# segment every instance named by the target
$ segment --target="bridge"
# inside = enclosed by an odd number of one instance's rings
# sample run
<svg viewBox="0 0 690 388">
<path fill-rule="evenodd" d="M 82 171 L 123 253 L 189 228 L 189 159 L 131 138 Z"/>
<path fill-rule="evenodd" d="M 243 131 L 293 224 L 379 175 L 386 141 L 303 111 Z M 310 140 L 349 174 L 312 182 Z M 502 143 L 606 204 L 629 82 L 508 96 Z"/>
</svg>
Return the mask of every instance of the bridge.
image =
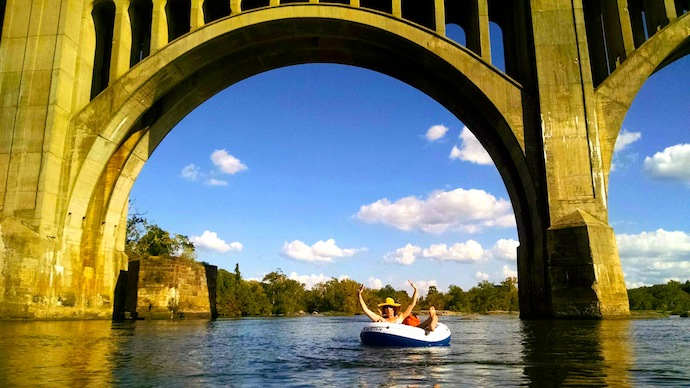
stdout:
<svg viewBox="0 0 690 388">
<path fill-rule="evenodd" d="M 429 95 L 467 125 L 491 156 L 505 184 L 514 209 L 520 245 L 517 254 L 521 318 L 628 317 L 627 294 L 614 234 L 608 222 L 607 193 L 613 150 L 624 117 L 641 85 L 657 70 L 690 52 L 690 0 L 145 0 L 0 0 L 0 318 L 108 315 L 111 311 L 118 275 L 129 266 L 124 250 L 129 192 L 143 165 L 164 137 L 186 114 L 221 90 L 255 74 L 290 65 L 306 63 L 333 63 L 353 65 L 390 75 Z M 490 23 L 501 28 L 505 71 L 492 65 Z M 445 35 L 449 25 L 463 29 L 465 42 L 457 42 Z"/>
</svg>

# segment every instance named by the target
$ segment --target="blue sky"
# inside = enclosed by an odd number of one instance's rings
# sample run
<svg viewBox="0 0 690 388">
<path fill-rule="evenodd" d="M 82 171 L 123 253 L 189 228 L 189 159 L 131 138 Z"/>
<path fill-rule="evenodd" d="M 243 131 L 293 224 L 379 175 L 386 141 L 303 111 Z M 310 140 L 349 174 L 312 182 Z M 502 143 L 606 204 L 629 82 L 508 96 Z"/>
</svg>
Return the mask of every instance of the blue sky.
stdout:
<svg viewBox="0 0 690 388">
<path fill-rule="evenodd" d="M 410 86 L 379 73 L 348 66 L 318 64 L 296 66 L 266 72 L 233 85 L 195 109 L 169 133 L 145 165 L 130 194 L 134 209 L 170 232 L 189 236 L 196 244 L 199 259 L 232 271 L 238 262 L 244 278 L 260 279 L 267 273 L 278 269 L 309 286 L 329 279 L 347 277 L 374 288 L 389 284 L 398 289 L 408 289 L 407 278 L 425 288 L 432 284 L 445 292 L 452 283 L 467 290 L 483 279 L 496 283 L 516 274 L 515 250 L 517 235 L 511 204 L 496 168 L 463 124 L 435 101 Z M 609 188 L 610 222 L 616 232 L 628 287 L 690 279 L 690 58 L 686 57 L 654 75 L 643 87 L 627 116 L 617 146 Z"/>
</svg>

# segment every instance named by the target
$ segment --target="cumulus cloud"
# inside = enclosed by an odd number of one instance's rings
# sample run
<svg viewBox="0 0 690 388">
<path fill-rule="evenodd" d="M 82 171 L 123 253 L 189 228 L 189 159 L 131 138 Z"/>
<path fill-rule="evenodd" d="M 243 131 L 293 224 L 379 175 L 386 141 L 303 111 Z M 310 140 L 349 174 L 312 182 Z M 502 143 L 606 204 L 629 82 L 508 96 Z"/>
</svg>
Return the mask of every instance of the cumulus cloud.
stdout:
<svg viewBox="0 0 690 388">
<path fill-rule="evenodd" d="M 323 283 L 330 281 L 334 277 L 327 276 L 323 274 L 299 275 L 295 272 L 291 272 L 288 277 L 289 279 L 294 280 L 305 285 L 305 289 L 310 290 L 314 286 L 318 284 Z M 346 275 L 342 275 L 337 279 L 341 281 L 350 278 Z"/>
<path fill-rule="evenodd" d="M 337 246 L 334 239 L 329 239 L 325 241 L 321 240 L 310 246 L 299 240 L 295 240 L 289 243 L 285 242 L 282 252 L 284 256 L 298 260 L 313 262 L 332 262 L 333 258 L 354 256 L 357 252 L 364 250 L 365 249 L 344 249 Z"/>
<path fill-rule="evenodd" d="M 435 191 L 424 199 L 412 196 L 403 198 L 393 202 L 385 198 L 368 205 L 361 206 L 356 218 L 368 223 L 379 223 L 406 231 L 417 230 L 432 233 L 442 233 L 448 231 L 460 231 L 470 233 L 476 233 L 487 227 L 512 227 L 516 225 L 510 201 L 503 199 L 498 199 L 485 191 L 473 189 L 468 190 L 458 189 L 451 191 Z"/>
<path fill-rule="evenodd" d="M 517 259 L 517 249 L 519 245 L 518 241 L 510 239 L 499 239 L 495 244 L 486 254 L 491 258 L 509 262 L 515 262 Z"/>
<path fill-rule="evenodd" d="M 682 231 L 666 231 L 662 229 L 649 232 L 642 232 L 638 234 L 620 234 L 616 236 L 621 261 L 628 285 L 647 285 L 667 283 L 671 279 L 680 280 L 690 278 L 690 235 Z"/>
<path fill-rule="evenodd" d="M 370 277 L 367 282 L 367 287 L 374 290 L 378 290 L 382 288 L 383 288 L 383 284 L 382 280 L 378 279 L 379 278 Z"/>
<path fill-rule="evenodd" d="M 456 159 L 482 165 L 492 165 L 493 161 L 485 149 L 468 128 L 464 127 L 460 135 L 460 139 L 463 141 L 460 147 L 454 146 L 449 156 L 452 159 Z"/>
<path fill-rule="evenodd" d="M 419 296 L 425 297 L 428 293 L 429 288 L 433 286 L 437 288 L 437 291 L 443 291 L 438 288 L 438 284 L 436 280 L 431 280 L 427 281 L 423 280 L 418 280 L 413 282 L 418 289 Z M 403 284 L 400 284 L 400 289 L 410 288 L 409 284 L 406 280 Z"/>
<path fill-rule="evenodd" d="M 385 261 L 390 262 L 406 265 L 411 265 L 415 261 L 417 256 L 422 253 L 422 248 L 408 243 L 405 247 L 399 248 L 394 252 L 390 252 L 385 255 L 384 258 Z"/>
<path fill-rule="evenodd" d="M 494 259 L 511 262 L 515 262 L 517 254 L 516 250 L 519 243 L 511 239 L 502 239 L 497 241 L 491 249 L 486 250 L 477 242 L 473 240 L 469 240 L 464 243 L 457 243 L 450 246 L 446 244 L 432 244 L 427 248 L 423 248 L 408 243 L 407 245 L 392 252 L 387 253 L 383 256 L 385 261 L 406 265 L 411 265 L 420 257 L 432 260 L 445 261 L 453 261 L 463 263 L 474 263 Z"/>
<path fill-rule="evenodd" d="M 243 245 L 238 242 L 227 243 L 218 237 L 217 233 L 208 230 L 203 232 L 201 236 L 193 236 L 189 239 L 197 249 L 222 253 L 226 253 L 232 251 L 240 251 L 243 249 Z"/>
<path fill-rule="evenodd" d="M 422 257 L 445 261 L 474 262 L 482 260 L 484 256 L 484 251 L 481 245 L 475 241 L 470 240 L 465 243 L 457 243 L 449 247 L 445 244 L 434 244 L 422 251 Z"/>
<path fill-rule="evenodd" d="M 198 180 L 201 174 L 200 169 L 194 164 L 189 164 L 182 169 L 181 174 L 182 178 L 183 178 L 190 181 L 194 181 Z"/>
<path fill-rule="evenodd" d="M 646 157 L 644 161 L 644 169 L 652 178 L 663 179 L 677 180 L 690 183 L 690 144 L 680 144 L 665 148 L 664 151 L 657 153 L 651 157 Z"/>
<path fill-rule="evenodd" d="M 477 271 L 474 275 L 474 279 L 477 281 L 484 281 L 489 279 L 489 274 L 479 271 Z"/>
<path fill-rule="evenodd" d="M 211 155 L 211 159 L 214 165 L 223 173 L 233 175 L 241 171 L 247 170 L 249 168 L 238 159 L 231 155 L 224 149 L 220 150 L 215 150 Z"/>
<path fill-rule="evenodd" d="M 213 177 L 214 175 L 225 174 L 233 175 L 241 171 L 249 169 L 240 160 L 230 154 L 225 149 L 221 150 L 215 150 L 210 157 L 217 170 L 204 173 L 196 164 L 190 164 L 184 167 L 181 171 L 181 177 L 186 180 L 191 181 L 202 181 L 205 185 L 212 186 L 227 186 L 228 182 L 224 180 L 215 178 Z"/>
<path fill-rule="evenodd" d="M 425 136 L 428 141 L 433 142 L 440 139 L 444 137 L 449 128 L 443 125 L 434 125 L 428 129 Z"/>
<path fill-rule="evenodd" d="M 617 139 L 616 143 L 614 147 L 614 153 L 622 151 L 629 145 L 635 142 L 641 138 L 641 132 L 630 132 L 625 129 L 623 129 L 620 133 Z"/>
<path fill-rule="evenodd" d="M 511 268 L 507 265 L 504 265 L 502 268 L 502 274 L 504 278 L 515 277 L 516 279 L 517 275 L 517 271 Z"/>
</svg>

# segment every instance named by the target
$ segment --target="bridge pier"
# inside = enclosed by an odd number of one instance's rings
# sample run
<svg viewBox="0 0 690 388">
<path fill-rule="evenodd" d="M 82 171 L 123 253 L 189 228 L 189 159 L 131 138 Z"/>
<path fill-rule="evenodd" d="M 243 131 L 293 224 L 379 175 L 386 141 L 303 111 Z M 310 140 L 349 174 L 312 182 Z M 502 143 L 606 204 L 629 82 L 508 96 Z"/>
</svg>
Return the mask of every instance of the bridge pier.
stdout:
<svg viewBox="0 0 690 388">
<path fill-rule="evenodd" d="M 629 303 L 615 238 L 612 228 L 581 210 L 577 210 L 553 224 L 547 231 L 548 276 L 551 287 L 551 304 L 555 318 L 613 318 L 629 316 Z"/>
<path fill-rule="evenodd" d="M 283 66 L 312 62 L 332 62 L 364 67 L 394 76 L 435 98 L 472 129 L 492 157 L 510 193 L 519 227 L 518 270 L 521 314 L 523 318 L 600 318 L 629 316 L 627 294 L 613 231 L 608 222 L 607 183 L 614 146 L 624 116 L 641 85 L 657 68 L 689 52 L 690 15 L 675 11 L 672 0 L 664 0 L 646 20 L 652 39 L 640 34 L 641 10 L 632 20 L 624 3 L 578 2 L 477 0 L 474 5 L 454 2 L 395 0 L 392 12 L 371 9 L 373 2 L 282 2 L 274 0 L 243 11 L 240 0 L 230 0 L 230 17 L 219 15 L 204 26 L 202 1 L 195 0 L 190 10 L 167 9 L 165 0 L 152 0 L 152 7 L 127 8 L 128 1 L 65 1 L 58 13 L 51 2 L 5 1 L 0 13 L 3 19 L 0 54 L 0 317 L 109 316 L 118 274 L 128 266 L 124 252 L 127 194 L 150 153 L 183 116 L 220 90 L 254 74 Z M 501 24 L 506 44 L 506 73 L 491 66 L 489 20 Z M 450 21 L 467 30 L 467 48 L 442 33 Z M 168 27 L 189 16 L 191 32 L 170 37 Z M 133 40 L 149 44 L 134 51 L 147 60 L 129 58 Z M 134 20 L 151 31 L 129 31 Z M 405 21 L 405 12 L 421 12 Z"/>
</svg>

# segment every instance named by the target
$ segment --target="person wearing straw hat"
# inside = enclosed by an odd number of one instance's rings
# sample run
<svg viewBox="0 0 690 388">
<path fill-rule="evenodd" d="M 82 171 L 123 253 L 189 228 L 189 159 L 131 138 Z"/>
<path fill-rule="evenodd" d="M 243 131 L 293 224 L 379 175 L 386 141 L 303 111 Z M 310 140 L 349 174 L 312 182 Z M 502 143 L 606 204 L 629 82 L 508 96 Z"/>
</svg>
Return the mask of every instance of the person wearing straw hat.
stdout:
<svg viewBox="0 0 690 388">
<path fill-rule="evenodd" d="M 396 303 L 394 299 L 390 297 L 386 298 L 385 302 L 378 304 L 379 315 L 369 309 L 363 299 L 362 294 L 365 285 L 361 286 L 358 292 L 359 301 L 363 311 L 373 322 L 387 322 L 400 324 L 409 316 L 410 316 L 418 298 L 418 291 L 416 286 L 409 280 L 408 281 L 414 291 L 410 305 L 400 315 L 401 303 Z M 417 326 L 423 329 L 433 331 L 438 323 L 438 318 L 435 312 L 433 305 L 429 310 L 429 318 Z"/>
</svg>

